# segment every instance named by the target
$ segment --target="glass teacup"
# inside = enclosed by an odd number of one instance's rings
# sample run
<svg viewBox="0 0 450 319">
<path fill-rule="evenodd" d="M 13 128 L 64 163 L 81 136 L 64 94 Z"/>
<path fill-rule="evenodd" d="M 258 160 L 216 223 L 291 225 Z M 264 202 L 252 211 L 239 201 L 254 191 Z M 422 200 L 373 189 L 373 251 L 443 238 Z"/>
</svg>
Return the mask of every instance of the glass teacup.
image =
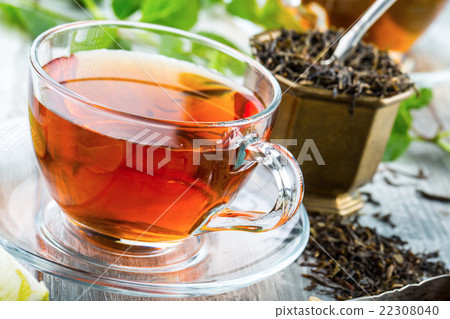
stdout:
<svg viewBox="0 0 450 319">
<path fill-rule="evenodd" d="M 191 236 L 213 231 L 232 230 L 264 232 L 282 225 L 294 215 L 302 201 L 303 183 L 301 171 L 294 157 L 282 146 L 267 142 L 281 97 L 280 87 L 270 72 L 249 57 L 210 39 L 175 29 L 147 24 L 126 22 L 90 21 L 59 26 L 40 35 L 32 45 L 29 111 L 33 142 L 40 170 L 51 195 L 68 219 L 90 234 L 95 233 L 127 244 L 150 246 L 168 242 L 179 242 Z M 231 210 L 230 204 L 248 180 L 257 163 L 266 166 L 273 174 L 278 186 L 277 200 L 271 212 Z M 267 196 L 262 189 L 260 196 Z"/>
</svg>

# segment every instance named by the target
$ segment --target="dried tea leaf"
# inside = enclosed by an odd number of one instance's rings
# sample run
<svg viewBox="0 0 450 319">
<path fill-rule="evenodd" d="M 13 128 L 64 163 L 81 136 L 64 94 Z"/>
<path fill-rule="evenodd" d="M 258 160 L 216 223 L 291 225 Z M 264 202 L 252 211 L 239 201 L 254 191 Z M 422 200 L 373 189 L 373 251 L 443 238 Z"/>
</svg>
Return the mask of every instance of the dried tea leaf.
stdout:
<svg viewBox="0 0 450 319">
<path fill-rule="evenodd" d="M 448 196 L 444 194 L 433 193 L 422 189 L 418 189 L 417 192 L 422 196 L 425 198 L 432 200 L 439 201 L 445 203 L 450 203 L 450 195 Z"/>
<path fill-rule="evenodd" d="M 310 279 L 313 283 L 307 288 L 314 289 L 316 284 L 325 287 L 339 300 L 345 300 L 362 296 L 378 294 L 395 288 L 399 288 L 412 283 L 420 282 L 425 277 L 437 276 L 450 272 L 441 261 L 429 261 L 438 257 L 438 252 L 416 254 L 406 247 L 407 243 L 397 236 L 386 237 L 377 233 L 375 229 L 363 226 L 358 222 L 358 216 L 351 218 L 345 218 L 337 215 L 323 214 L 311 212 L 309 216 L 311 225 L 319 225 L 323 227 L 315 227 L 316 235 L 315 239 L 310 241 L 303 256 L 304 260 L 313 259 L 309 262 L 302 262 L 300 265 L 312 267 L 312 274 L 303 274 L 303 276 Z M 337 264 L 331 259 L 327 252 L 336 260 Z"/>
</svg>

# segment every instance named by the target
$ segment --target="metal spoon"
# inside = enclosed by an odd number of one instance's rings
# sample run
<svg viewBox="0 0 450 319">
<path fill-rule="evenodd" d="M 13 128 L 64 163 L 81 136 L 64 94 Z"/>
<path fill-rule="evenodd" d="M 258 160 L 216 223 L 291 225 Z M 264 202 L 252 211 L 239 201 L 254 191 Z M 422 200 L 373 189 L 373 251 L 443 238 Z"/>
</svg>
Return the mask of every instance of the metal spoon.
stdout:
<svg viewBox="0 0 450 319">
<path fill-rule="evenodd" d="M 342 61 L 345 57 L 358 43 L 362 37 L 373 24 L 397 1 L 395 0 L 376 0 L 372 5 L 352 27 L 341 37 L 335 50 L 332 56 L 328 59 L 320 62 L 324 65 L 329 65 L 337 59 L 338 60 Z"/>
</svg>

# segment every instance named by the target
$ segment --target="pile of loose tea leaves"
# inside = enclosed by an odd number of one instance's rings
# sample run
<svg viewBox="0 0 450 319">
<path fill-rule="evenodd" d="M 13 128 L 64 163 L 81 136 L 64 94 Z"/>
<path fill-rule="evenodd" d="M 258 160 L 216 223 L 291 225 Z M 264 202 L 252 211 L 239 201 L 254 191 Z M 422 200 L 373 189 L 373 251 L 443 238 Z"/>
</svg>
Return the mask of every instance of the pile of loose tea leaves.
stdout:
<svg viewBox="0 0 450 319">
<path fill-rule="evenodd" d="M 332 91 L 334 96 L 342 93 L 351 94 L 355 99 L 362 95 L 373 96 L 381 98 L 393 96 L 414 87 L 413 83 L 406 74 L 402 73 L 397 63 L 392 60 L 386 51 L 381 51 L 372 45 L 362 42 L 341 62 L 336 60 L 330 65 L 321 65 L 321 61 L 329 59 L 334 51 L 341 32 L 330 30 L 323 32 L 312 30 L 300 34 L 295 31 L 282 29 L 280 35 L 267 41 L 260 41 L 253 39 L 251 44 L 254 56 L 273 73 L 284 77 L 301 85 L 322 88 Z"/>
<path fill-rule="evenodd" d="M 378 234 L 375 229 L 362 226 L 358 221 L 358 217 L 348 218 L 330 214 L 310 213 L 311 235 L 314 239 L 310 241 L 303 255 L 304 260 L 300 265 L 312 267 L 312 274 L 303 274 L 303 276 L 309 278 L 312 282 L 306 289 L 311 290 L 321 285 L 326 292 L 331 292 L 338 301 L 370 295 L 375 295 L 410 284 L 419 282 L 425 278 L 450 273 L 442 262 L 430 260 L 438 257 L 438 252 L 416 254 L 406 247 L 407 243 L 396 236 L 386 237 Z"/>
</svg>

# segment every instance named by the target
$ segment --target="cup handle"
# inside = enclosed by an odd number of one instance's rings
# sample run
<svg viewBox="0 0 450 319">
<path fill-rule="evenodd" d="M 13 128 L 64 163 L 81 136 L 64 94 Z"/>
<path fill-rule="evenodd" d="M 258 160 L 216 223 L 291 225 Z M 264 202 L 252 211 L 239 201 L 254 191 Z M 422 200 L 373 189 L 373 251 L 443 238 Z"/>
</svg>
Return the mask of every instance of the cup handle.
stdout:
<svg viewBox="0 0 450 319">
<path fill-rule="evenodd" d="M 247 145 L 245 148 L 245 160 L 262 164 L 268 168 L 272 173 L 276 181 L 278 190 L 278 197 L 274 206 L 271 211 L 267 213 L 256 211 L 239 211 L 221 207 L 211 214 L 208 217 L 195 231 L 194 235 L 213 231 L 234 230 L 254 232 L 265 232 L 276 228 L 282 225 L 294 215 L 301 203 L 303 198 L 303 177 L 300 168 L 292 154 L 285 147 L 272 143 L 259 141 Z"/>
</svg>

